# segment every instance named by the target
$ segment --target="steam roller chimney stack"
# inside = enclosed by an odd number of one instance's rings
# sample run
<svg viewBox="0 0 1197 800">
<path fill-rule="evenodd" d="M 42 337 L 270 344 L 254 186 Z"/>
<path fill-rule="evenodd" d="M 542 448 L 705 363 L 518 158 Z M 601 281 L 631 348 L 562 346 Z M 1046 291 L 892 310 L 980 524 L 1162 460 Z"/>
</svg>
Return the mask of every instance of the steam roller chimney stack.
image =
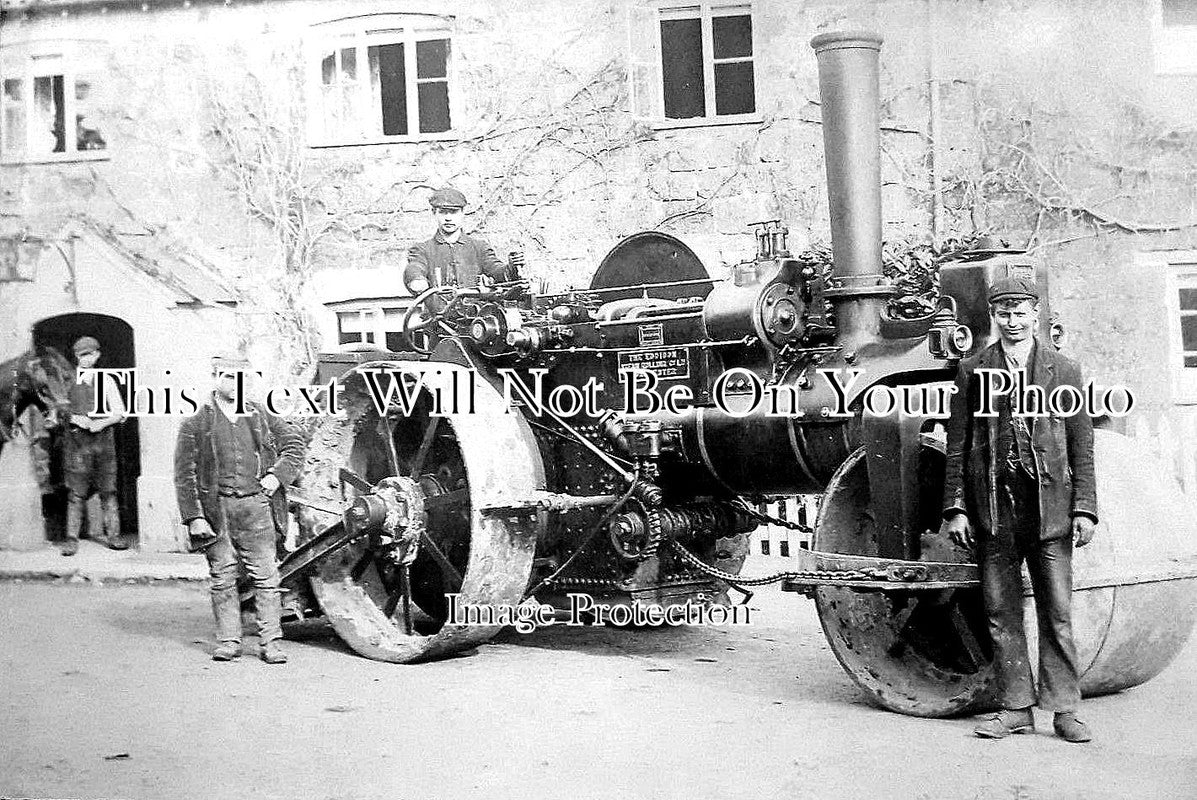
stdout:
<svg viewBox="0 0 1197 800">
<path fill-rule="evenodd" d="M 882 229 L 880 175 L 880 116 L 879 53 L 883 38 L 873 33 L 852 31 L 822 33 L 811 40 L 818 65 L 834 268 L 832 287 L 825 293 L 835 305 L 841 343 L 848 352 L 879 337 L 879 322 L 887 298 L 894 292 L 882 274 Z"/>
</svg>

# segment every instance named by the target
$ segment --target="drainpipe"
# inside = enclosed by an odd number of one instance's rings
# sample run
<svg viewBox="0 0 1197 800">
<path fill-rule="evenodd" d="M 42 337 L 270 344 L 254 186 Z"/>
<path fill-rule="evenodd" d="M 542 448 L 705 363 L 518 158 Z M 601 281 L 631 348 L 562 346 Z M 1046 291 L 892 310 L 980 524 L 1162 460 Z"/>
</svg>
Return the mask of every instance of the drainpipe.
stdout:
<svg viewBox="0 0 1197 800">
<path fill-rule="evenodd" d="M 943 241 L 943 203 L 941 179 L 941 158 L 939 137 L 940 129 L 940 78 L 938 70 L 937 44 L 938 40 L 936 28 L 937 19 L 936 8 L 936 0 L 927 0 L 926 36 L 928 59 L 929 118 L 928 123 L 930 142 L 930 178 L 932 198 L 931 220 L 932 234 L 932 245 L 937 246 Z"/>
</svg>

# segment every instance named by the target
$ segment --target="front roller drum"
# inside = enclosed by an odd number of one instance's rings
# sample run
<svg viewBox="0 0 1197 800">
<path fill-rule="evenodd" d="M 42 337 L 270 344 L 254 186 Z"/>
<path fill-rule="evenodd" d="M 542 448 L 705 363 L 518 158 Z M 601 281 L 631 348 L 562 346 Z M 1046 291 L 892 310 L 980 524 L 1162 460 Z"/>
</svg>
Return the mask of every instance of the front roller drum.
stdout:
<svg viewBox="0 0 1197 800">
<path fill-rule="evenodd" d="M 423 508 L 423 533 L 410 533 L 418 553 L 406 568 L 394 540 L 373 534 L 361 536 L 319 563 L 310 581 L 314 595 L 337 634 L 357 653 L 376 660 L 402 663 L 444 657 L 488 641 L 502 626 L 454 624 L 449 618 L 449 594 L 457 594 L 460 606 L 508 607 L 520 604 L 528 585 L 536 543 L 547 521 L 543 514 L 511 510 L 510 498 L 526 496 L 545 488 L 544 468 L 533 435 L 519 414 L 508 414 L 500 395 L 466 368 L 437 362 L 377 362 L 359 367 L 342 379 L 344 416 L 324 420 L 314 433 L 301 486 L 303 494 L 328 506 L 344 508 L 363 495 L 385 497 L 387 487 L 406 487 L 407 508 Z M 364 373 L 372 369 L 403 372 L 415 401 L 405 410 L 395 402 L 381 415 L 367 388 Z M 342 522 L 325 511 L 305 507 L 301 513 L 301 530 L 305 541 Z M 472 398 L 474 406 L 441 416 L 433 413 L 437 392 L 443 400 Z M 390 377 L 376 372 L 379 387 L 385 389 Z"/>
<path fill-rule="evenodd" d="M 842 587 L 820 586 L 814 590 L 817 611 L 830 647 L 842 666 L 873 701 L 887 709 L 917 716 L 936 717 L 965 712 L 976 705 L 991 702 L 996 686 L 980 588 L 924 591 L 864 591 Z M 869 556 L 879 556 L 876 524 L 873 520 L 865 450 L 857 449 L 831 478 L 816 521 L 813 547 L 816 551 Z"/>
<path fill-rule="evenodd" d="M 1091 545 L 1074 550 L 1072 620 L 1082 695 L 1092 696 L 1134 687 L 1154 677 L 1174 659 L 1187 642 L 1197 616 L 1197 514 L 1173 481 L 1161 477 L 1168 471 L 1135 441 L 1104 430 L 1095 431 L 1095 458 L 1100 522 Z M 820 587 L 814 592 L 821 623 L 835 657 L 874 702 L 888 709 L 917 716 L 943 716 L 977 711 L 995 705 L 996 679 L 979 588 L 924 592 L 912 591 L 868 592 L 836 587 Z M 863 449 L 849 458 L 831 480 L 816 525 L 815 550 L 877 556 L 877 541 Z M 1025 572 L 1027 637 L 1032 665 L 1037 663 L 1035 617 Z"/>
</svg>

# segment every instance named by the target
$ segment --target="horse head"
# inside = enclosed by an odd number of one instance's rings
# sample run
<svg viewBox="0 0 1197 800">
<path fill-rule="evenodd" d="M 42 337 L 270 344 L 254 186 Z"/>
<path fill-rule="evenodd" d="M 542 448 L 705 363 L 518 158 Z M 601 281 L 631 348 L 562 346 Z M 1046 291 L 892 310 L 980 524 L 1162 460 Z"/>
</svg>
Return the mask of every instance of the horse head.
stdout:
<svg viewBox="0 0 1197 800">
<path fill-rule="evenodd" d="M 40 346 L 0 365 L 0 440 L 7 438 L 17 420 L 28 406 L 33 405 L 46 414 L 48 425 L 53 426 L 69 416 L 69 391 L 75 375 L 74 367 L 60 352 L 48 346 Z"/>
<path fill-rule="evenodd" d="M 33 357 L 27 361 L 27 370 L 35 403 L 47 414 L 53 424 L 56 420 L 69 416 L 70 400 L 70 389 L 76 378 L 75 368 L 57 349 L 45 345 L 37 347 Z"/>
</svg>

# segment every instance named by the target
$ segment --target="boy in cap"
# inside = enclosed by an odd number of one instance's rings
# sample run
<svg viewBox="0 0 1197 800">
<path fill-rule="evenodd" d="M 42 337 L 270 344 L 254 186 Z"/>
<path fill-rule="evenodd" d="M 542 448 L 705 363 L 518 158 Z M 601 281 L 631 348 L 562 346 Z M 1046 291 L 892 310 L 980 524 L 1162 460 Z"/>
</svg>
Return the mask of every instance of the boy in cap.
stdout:
<svg viewBox="0 0 1197 800">
<path fill-rule="evenodd" d="M 242 562 L 253 583 L 262 659 L 271 664 L 285 663 L 288 657 L 277 642 L 282 637 L 280 584 L 275 540 L 287 515 L 283 487 L 291 483 L 303 467 L 304 437 L 285 420 L 267 413 L 259 404 L 246 400 L 243 414 L 237 414 L 238 373 L 249 373 L 249 362 L 235 355 L 222 355 L 212 359 L 214 392 L 195 415 L 185 420 L 180 428 L 175 451 L 175 481 L 178 506 L 194 549 L 203 549 L 209 563 L 211 600 L 219 644 L 212 654 L 213 660 L 230 661 L 241 655 L 241 614 L 237 580 Z"/>
<path fill-rule="evenodd" d="M 407 289 L 415 296 L 433 286 L 449 285 L 474 286 L 479 275 L 483 274 L 495 281 L 516 280 L 515 265 L 509 267 L 499 260 L 491 246 L 483 239 L 465 234 L 462 229 L 466 199 L 463 193 L 452 187 L 445 187 L 434 191 L 429 200 L 438 229 L 429 240 L 412 245 L 408 250 L 404 281 Z"/>
<path fill-rule="evenodd" d="M 69 393 L 70 411 L 64 442 L 64 470 L 68 496 L 66 535 L 61 552 L 65 556 L 74 556 L 78 550 L 86 501 L 93 485 L 100 495 L 105 542 L 112 550 L 125 550 L 128 546 L 122 537 L 119 507 L 117 499 L 117 459 L 113 426 L 124 419 L 124 407 L 118 392 L 106 381 L 102 389 L 110 413 L 103 416 L 91 415 L 95 409 L 96 375 L 86 371 L 95 368 L 101 354 L 100 342 L 92 336 L 83 336 L 74 342 L 73 349 L 79 371 Z"/>
<path fill-rule="evenodd" d="M 1022 415 L 1010 393 L 996 398 L 996 417 L 977 417 L 979 394 L 978 368 L 1025 371 L 1029 383 L 1043 388 L 1047 396 L 1059 385 L 1084 386 L 1080 367 L 1050 346 L 1041 346 L 1035 339 L 1040 298 L 1034 282 L 1024 278 L 1002 278 L 989 288 L 989 308 L 1000 339 L 959 365 L 947 434 L 947 455 L 942 532 L 969 549 L 977 545 L 984 602 L 991 636 L 1002 711 L 974 729 L 978 737 L 995 738 L 1034 731 L 1033 704 L 1054 712 L 1055 733 L 1070 742 L 1089 742 L 1089 728 L 1075 716 L 1080 698 L 1077 661 L 1071 626 L 1072 550 L 1091 541 L 1097 520 L 1092 421 L 1083 409 L 1072 417 Z M 1039 629 L 1038 697 L 1033 681 L 1023 622 L 1021 564 L 1025 559 L 1031 579 Z"/>
</svg>

